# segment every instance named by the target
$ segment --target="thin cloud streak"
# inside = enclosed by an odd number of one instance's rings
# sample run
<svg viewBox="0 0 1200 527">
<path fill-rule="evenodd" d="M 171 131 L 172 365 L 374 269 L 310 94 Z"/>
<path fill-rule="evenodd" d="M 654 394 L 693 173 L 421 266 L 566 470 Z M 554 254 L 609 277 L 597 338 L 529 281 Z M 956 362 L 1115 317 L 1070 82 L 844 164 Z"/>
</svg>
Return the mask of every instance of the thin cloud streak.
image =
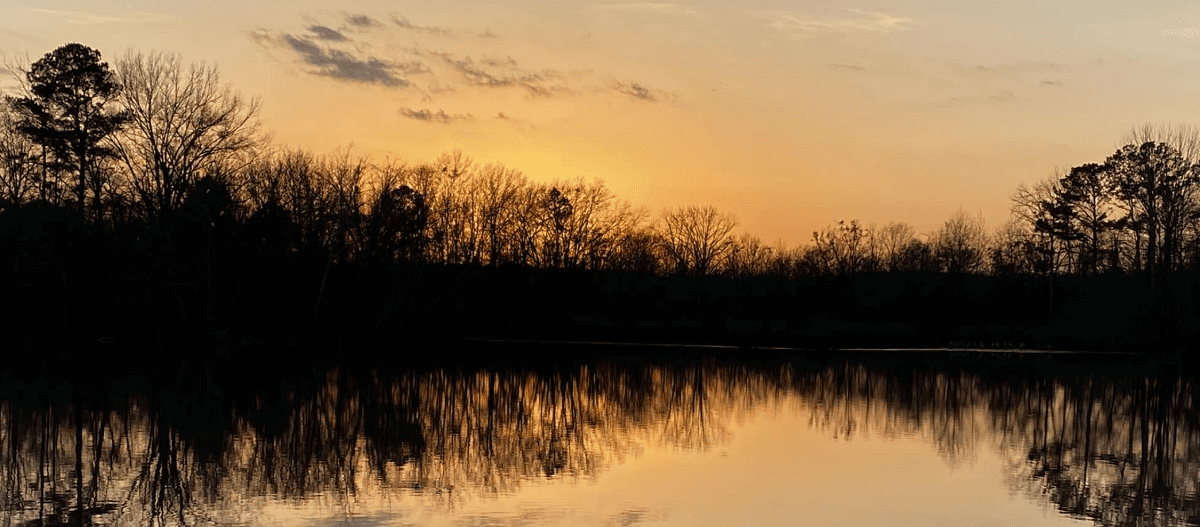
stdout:
<svg viewBox="0 0 1200 527">
<path fill-rule="evenodd" d="M 451 115 L 440 109 L 435 112 L 428 109 L 420 109 L 416 110 L 407 108 L 402 108 L 398 111 L 402 116 L 410 119 L 434 123 L 448 124 L 458 121 L 471 121 L 475 119 L 472 114 L 461 114 Z"/>
<path fill-rule="evenodd" d="M 27 7 L 26 8 L 31 11 L 65 17 L 67 23 L 89 25 L 87 24 L 110 23 L 114 22 L 121 23 L 152 23 L 159 22 L 173 18 L 171 15 L 159 13 L 145 12 L 135 12 L 119 14 L 102 14 L 94 12 L 78 10 L 57 10 Z"/>
<path fill-rule="evenodd" d="M 824 32 L 845 33 L 860 32 L 885 34 L 900 31 L 910 30 L 915 23 L 913 19 L 906 17 L 901 17 L 879 12 L 873 12 L 856 9 L 847 10 L 860 16 L 856 18 L 836 17 L 819 17 L 788 14 L 777 14 L 768 26 L 780 30 L 798 33 L 815 33 Z"/>
<path fill-rule="evenodd" d="M 448 36 L 453 33 L 453 29 L 447 27 L 429 26 L 422 26 L 411 23 L 406 17 L 394 15 L 390 15 L 393 24 L 398 27 L 412 31 L 426 33 L 441 36 Z"/>
<path fill-rule="evenodd" d="M 552 84 L 551 81 L 561 79 L 562 75 L 558 72 L 551 70 L 544 70 L 540 72 L 530 72 L 519 70 L 516 66 L 516 61 L 510 58 L 503 63 L 490 59 L 484 59 L 480 64 L 505 69 L 514 70 L 512 74 L 487 70 L 474 62 L 470 56 L 458 59 L 445 58 L 446 62 L 470 82 L 478 86 L 495 88 L 500 87 L 519 87 L 525 89 L 530 95 L 539 96 L 550 96 L 556 91 L 566 90 L 564 86 Z"/>
<path fill-rule="evenodd" d="M 673 3 L 662 3 L 641 2 L 637 3 L 603 4 L 593 8 L 600 11 L 637 12 L 665 14 L 681 14 L 698 15 L 699 13 L 689 8 Z"/>
<path fill-rule="evenodd" d="M 1194 28 L 1181 28 L 1179 29 L 1173 29 L 1163 30 L 1163 35 L 1177 36 L 1190 39 L 1200 34 L 1200 29 Z"/>
<path fill-rule="evenodd" d="M 1015 95 L 1010 90 L 1004 89 L 997 93 L 984 97 L 950 97 L 950 101 L 965 103 L 1007 103 L 1015 100 Z"/>
<path fill-rule="evenodd" d="M 614 84 L 613 89 L 619 93 L 641 100 L 651 102 L 658 102 L 664 100 L 673 100 L 675 96 L 669 92 L 648 88 L 638 83 L 623 83 L 619 81 Z"/>
</svg>

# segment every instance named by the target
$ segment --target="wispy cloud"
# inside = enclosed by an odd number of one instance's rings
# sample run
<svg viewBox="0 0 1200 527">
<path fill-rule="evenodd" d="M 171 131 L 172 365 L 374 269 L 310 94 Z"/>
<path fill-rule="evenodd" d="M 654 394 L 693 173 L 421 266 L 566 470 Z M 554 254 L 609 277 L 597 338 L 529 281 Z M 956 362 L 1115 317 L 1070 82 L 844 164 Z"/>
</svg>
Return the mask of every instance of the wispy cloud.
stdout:
<svg viewBox="0 0 1200 527">
<path fill-rule="evenodd" d="M 431 26 L 424 26 L 411 23 L 408 19 L 402 16 L 393 15 L 390 16 L 393 23 L 398 27 L 412 31 L 425 33 L 442 36 L 448 36 L 453 33 L 452 29 L 447 27 Z"/>
<path fill-rule="evenodd" d="M 1053 86 L 1057 87 L 1063 85 L 1063 82 L 1055 80 L 1044 80 L 1039 84 L 1047 86 Z"/>
<path fill-rule="evenodd" d="M 1069 71 L 1068 65 L 1049 62 L 1020 62 L 1005 64 L 983 65 L 970 65 L 952 64 L 948 65 L 949 69 L 959 75 L 966 78 L 995 80 L 1000 79 L 1023 79 L 1034 83 L 1049 76 L 1057 76 Z"/>
<path fill-rule="evenodd" d="M 681 14 L 698 15 L 696 11 L 687 7 L 674 3 L 637 2 L 633 3 L 626 3 L 606 4 L 598 5 L 594 9 L 600 11 L 631 12 L 636 12 L 666 14 Z"/>
<path fill-rule="evenodd" d="M 418 73 L 424 71 L 424 66 L 418 62 L 395 62 L 369 56 L 356 56 L 345 50 L 320 46 L 308 37 L 294 35 L 286 33 L 276 36 L 264 30 L 251 32 L 251 38 L 261 45 L 274 48 L 282 48 L 296 53 L 303 63 L 315 68 L 308 71 L 313 74 L 348 82 L 374 84 L 403 88 L 412 84 L 400 73 Z"/>
<path fill-rule="evenodd" d="M 437 106 L 453 104 L 457 107 L 472 108 L 482 90 L 524 94 L 530 100 L 570 97 L 628 98 L 649 103 L 662 103 L 676 100 L 675 93 L 650 86 L 638 79 L 615 80 L 612 74 L 598 74 L 589 69 L 529 68 L 522 60 L 496 51 L 504 49 L 505 41 L 489 31 L 483 34 L 456 28 L 417 25 L 398 15 L 377 19 L 365 14 L 341 13 L 333 23 L 308 19 L 299 31 L 254 30 L 246 34 L 266 51 L 308 75 L 349 83 L 390 87 L 404 90 L 399 97 L 403 104 L 411 105 L 398 110 L 398 116 L 418 121 L 444 124 L 489 121 L 519 122 L 504 112 L 507 108 L 478 109 L 475 113 L 451 114 Z M 499 39 L 495 42 L 481 43 L 477 38 Z M 485 54 L 466 54 L 475 47 Z M 474 115 L 496 116 L 477 119 Z M 412 35 L 413 30 L 427 35 Z"/>
<path fill-rule="evenodd" d="M 102 13 L 79 10 L 57 10 L 28 7 L 26 8 L 31 11 L 63 17 L 67 23 L 76 24 L 121 23 L 153 23 L 171 19 L 171 15 L 159 13 L 145 12 L 111 13 Z"/>
<path fill-rule="evenodd" d="M 1171 29 L 1163 30 L 1163 35 L 1177 36 L 1190 39 L 1200 34 L 1200 30 L 1193 28 L 1181 28 L 1179 29 Z"/>
<path fill-rule="evenodd" d="M 382 23 L 375 19 L 367 15 L 361 14 L 357 14 L 355 15 L 346 15 L 345 22 L 352 26 L 360 28 L 375 28 L 382 27 Z"/>
<path fill-rule="evenodd" d="M 798 37 L 808 33 L 819 33 L 823 32 L 840 33 L 862 32 L 873 33 L 889 33 L 908 30 L 916 23 L 913 19 L 880 12 L 867 11 L 856 9 L 848 9 L 856 17 L 826 17 L 799 15 L 784 13 L 778 13 L 773 16 L 774 20 L 767 26 L 789 32 Z"/>
<path fill-rule="evenodd" d="M 661 90 L 649 88 L 639 83 L 624 83 L 619 81 L 614 84 L 613 89 L 617 92 L 643 101 L 656 102 L 666 100 L 671 100 L 675 98 L 674 94 Z"/>
<path fill-rule="evenodd" d="M 475 119 L 471 114 L 459 114 L 451 115 L 440 109 L 435 112 L 428 109 L 417 109 L 401 108 L 399 111 L 400 115 L 407 118 L 426 122 L 447 124 L 458 121 L 470 121 Z"/>
<path fill-rule="evenodd" d="M 346 41 L 347 39 L 341 32 L 325 26 L 319 25 L 313 25 L 308 27 L 308 30 L 314 34 L 318 39 L 330 41 Z"/>
<path fill-rule="evenodd" d="M 561 93 L 567 93 L 571 91 L 566 84 L 566 75 L 553 69 L 545 69 L 534 71 L 521 68 L 515 59 L 508 57 L 501 59 L 485 57 L 476 62 L 469 56 L 459 57 L 447 52 L 440 52 L 414 48 L 413 52 L 439 59 L 471 85 L 488 88 L 519 88 L 525 90 L 529 96 L 546 97 Z"/>
<path fill-rule="evenodd" d="M 983 97 L 950 97 L 950 101 L 972 103 L 1005 103 L 1013 101 L 1016 98 L 1011 90 L 1003 89 L 996 93 Z"/>
<path fill-rule="evenodd" d="M 832 68 L 839 69 L 845 69 L 858 71 L 862 71 L 866 69 L 865 67 L 851 64 L 833 63 L 829 63 L 828 66 Z"/>
</svg>

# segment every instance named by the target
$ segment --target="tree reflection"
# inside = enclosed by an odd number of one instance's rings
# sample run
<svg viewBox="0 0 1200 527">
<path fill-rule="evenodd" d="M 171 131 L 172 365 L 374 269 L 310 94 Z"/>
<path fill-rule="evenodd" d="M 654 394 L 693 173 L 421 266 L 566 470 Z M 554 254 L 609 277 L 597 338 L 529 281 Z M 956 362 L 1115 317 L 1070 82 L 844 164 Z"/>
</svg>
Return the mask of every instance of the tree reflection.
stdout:
<svg viewBox="0 0 1200 527">
<path fill-rule="evenodd" d="M 1198 393 L 1194 377 L 1180 375 L 1176 367 L 1149 367 L 1118 372 L 1079 372 L 1096 368 L 1064 368 L 1047 359 L 1002 361 L 985 365 L 964 360 L 956 366 L 939 357 L 940 367 L 873 360 L 837 362 L 799 377 L 793 385 L 809 407 L 811 423 L 837 437 L 849 438 L 872 431 L 889 437 L 919 435 L 930 441 L 952 466 L 983 446 L 995 447 L 1010 455 L 1010 483 L 1037 499 L 1047 499 L 1063 513 L 1109 525 L 1200 525 L 1200 500 L 1197 476 L 1200 472 L 1200 431 L 1196 405 Z"/>
<path fill-rule="evenodd" d="M 845 441 L 873 434 L 888 438 L 921 437 L 953 465 L 972 459 L 980 448 L 996 448 L 1008 457 L 1010 484 L 1071 514 L 1107 525 L 1200 524 L 1197 481 L 1200 465 L 1196 380 L 1174 368 L 1151 364 L 1101 371 L 1046 358 L 912 354 L 888 359 L 877 356 L 811 358 L 791 363 L 593 363 L 558 369 L 481 368 L 362 372 L 336 369 L 254 385 L 214 381 L 208 369 L 180 367 L 178 375 L 157 384 L 122 391 L 112 387 L 66 388 L 43 381 L 27 385 L 6 384 L 0 392 L 0 467 L 5 525 L 40 525 L 245 523 L 253 508 L 269 501 L 318 500 L 349 511 L 362 499 L 416 494 L 453 504 L 472 495 L 511 493 L 532 479 L 587 478 L 652 444 L 702 450 L 727 440 L 726 424 L 765 406 L 793 403 L 809 416 L 811 426 Z"/>
</svg>

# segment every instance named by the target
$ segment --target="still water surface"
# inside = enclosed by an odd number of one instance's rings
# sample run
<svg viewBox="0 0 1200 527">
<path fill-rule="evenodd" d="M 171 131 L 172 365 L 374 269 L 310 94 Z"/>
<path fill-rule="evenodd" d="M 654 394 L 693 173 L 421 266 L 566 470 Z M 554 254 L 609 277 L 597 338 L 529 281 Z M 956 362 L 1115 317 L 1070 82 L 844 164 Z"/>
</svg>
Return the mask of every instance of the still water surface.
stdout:
<svg viewBox="0 0 1200 527">
<path fill-rule="evenodd" d="M 397 369 L 333 368 L 231 381 L 209 364 L 192 363 L 153 380 L 133 375 L 84 387 L 44 379 L 5 382 L 0 405 L 0 477 L 4 490 L 3 525 L 229 525 L 260 526 L 393 525 L 850 525 L 1200 525 L 1200 417 L 1196 379 L 1176 366 L 1133 357 L 925 352 L 866 352 L 781 359 L 583 360 L 553 366 Z"/>
</svg>

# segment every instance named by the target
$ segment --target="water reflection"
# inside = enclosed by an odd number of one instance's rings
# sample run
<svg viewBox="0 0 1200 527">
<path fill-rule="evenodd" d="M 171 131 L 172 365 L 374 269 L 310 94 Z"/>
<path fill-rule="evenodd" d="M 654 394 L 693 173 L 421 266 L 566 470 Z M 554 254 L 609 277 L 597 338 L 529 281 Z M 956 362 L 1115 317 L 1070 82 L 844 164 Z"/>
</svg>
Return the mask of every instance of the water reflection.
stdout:
<svg viewBox="0 0 1200 527">
<path fill-rule="evenodd" d="M 594 476 L 653 445 L 698 452 L 730 441 L 729 427 L 764 407 L 803 414 L 812 428 L 839 442 L 872 437 L 922 439 L 952 467 L 972 461 L 983 448 L 1004 453 L 1009 486 L 1070 515 L 1108 525 L 1199 525 L 1200 428 L 1195 377 L 1173 368 L 1139 361 L 1101 370 L 1076 357 L 910 354 L 900 356 L 868 355 L 761 363 L 698 361 L 687 364 L 598 362 L 552 371 L 497 369 L 358 372 L 334 369 L 251 384 L 223 382 L 208 369 L 151 383 L 115 382 L 93 387 L 54 385 L 46 381 L 4 383 L 0 405 L 0 476 L 4 488 L 3 525 L 134 525 L 255 524 L 266 503 L 317 503 L 351 514 L 357 502 L 419 496 L 450 508 L 474 495 L 511 495 L 532 482 L 574 482 Z"/>
</svg>

